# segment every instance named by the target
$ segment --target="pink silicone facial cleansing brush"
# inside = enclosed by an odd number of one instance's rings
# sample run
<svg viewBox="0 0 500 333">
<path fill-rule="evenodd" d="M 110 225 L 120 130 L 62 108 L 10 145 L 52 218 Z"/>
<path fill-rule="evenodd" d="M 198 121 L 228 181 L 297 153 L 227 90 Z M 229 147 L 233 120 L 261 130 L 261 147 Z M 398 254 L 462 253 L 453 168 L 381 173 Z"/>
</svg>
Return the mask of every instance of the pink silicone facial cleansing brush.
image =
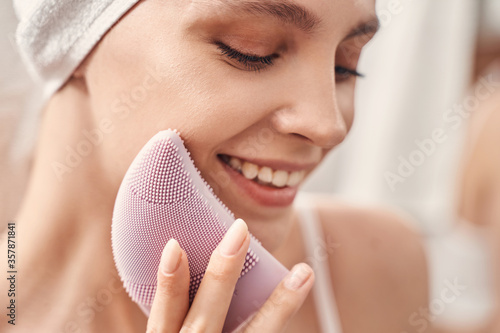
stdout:
<svg viewBox="0 0 500 333">
<path fill-rule="evenodd" d="M 235 219 L 229 209 L 217 198 L 212 189 L 204 180 L 195 166 L 177 131 L 173 130 L 166 130 L 158 133 L 143 147 L 130 166 L 120 187 L 114 207 L 112 226 L 112 242 L 113 254 L 117 269 L 125 288 L 134 302 L 148 315 L 156 292 L 157 273 L 162 251 L 169 239 L 175 238 L 188 255 L 190 273 L 190 283 L 189 298 L 191 305 L 208 264 L 211 254 Z M 245 263 L 235 289 L 224 326 L 224 332 L 231 332 L 260 308 L 276 286 L 289 271 L 280 263 L 252 236 Z"/>
</svg>

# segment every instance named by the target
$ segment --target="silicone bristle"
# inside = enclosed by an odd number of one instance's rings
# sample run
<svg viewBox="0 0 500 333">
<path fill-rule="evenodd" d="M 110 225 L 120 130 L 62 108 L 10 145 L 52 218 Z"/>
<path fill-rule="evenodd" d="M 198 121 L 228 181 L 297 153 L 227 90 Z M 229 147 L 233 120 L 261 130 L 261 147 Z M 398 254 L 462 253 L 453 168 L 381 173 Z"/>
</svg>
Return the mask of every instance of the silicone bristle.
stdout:
<svg viewBox="0 0 500 333">
<path fill-rule="evenodd" d="M 232 212 L 216 197 L 211 188 L 195 167 L 176 130 L 168 130 L 159 133 L 149 141 L 134 160 L 126 174 L 119 190 L 113 215 L 112 234 L 113 255 L 119 274 L 130 297 L 136 302 L 142 305 L 151 305 L 156 291 L 156 279 L 162 251 L 167 242 L 172 238 L 176 239 L 187 254 L 191 279 L 189 296 L 191 304 L 195 296 L 208 264 L 211 255 L 234 219 Z M 241 275 L 247 273 L 260 260 L 253 251 L 249 249 Z"/>
</svg>

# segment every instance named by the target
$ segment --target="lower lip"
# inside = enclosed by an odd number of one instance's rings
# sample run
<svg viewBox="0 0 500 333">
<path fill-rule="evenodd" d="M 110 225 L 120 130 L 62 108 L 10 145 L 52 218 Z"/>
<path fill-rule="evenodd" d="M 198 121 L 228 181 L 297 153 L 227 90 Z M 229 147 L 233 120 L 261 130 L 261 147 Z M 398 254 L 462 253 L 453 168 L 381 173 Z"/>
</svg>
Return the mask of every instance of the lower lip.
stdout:
<svg viewBox="0 0 500 333">
<path fill-rule="evenodd" d="M 262 206 L 275 207 L 285 207 L 291 205 L 293 202 L 298 190 L 298 186 L 292 187 L 275 188 L 259 184 L 246 178 L 240 173 L 232 168 L 221 160 L 219 160 L 230 177 L 233 183 L 234 183 L 248 196 Z"/>
</svg>

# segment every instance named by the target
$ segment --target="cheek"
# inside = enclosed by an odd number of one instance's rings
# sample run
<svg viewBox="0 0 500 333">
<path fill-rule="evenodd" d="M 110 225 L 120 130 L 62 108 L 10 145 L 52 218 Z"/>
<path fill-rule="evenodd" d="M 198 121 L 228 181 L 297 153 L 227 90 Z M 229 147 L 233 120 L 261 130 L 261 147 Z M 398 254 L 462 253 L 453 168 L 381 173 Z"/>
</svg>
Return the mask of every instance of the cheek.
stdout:
<svg viewBox="0 0 500 333">
<path fill-rule="evenodd" d="M 216 47 L 187 41 L 179 33 L 161 33 L 161 31 L 175 31 L 175 22 L 171 20 L 171 26 L 166 26 L 164 17 L 156 22 L 154 15 L 149 15 L 147 25 L 141 18 L 139 7 L 116 26 L 104 39 L 94 53 L 88 68 L 87 78 L 92 111 L 96 120 L 110 119 L 114 126 L 101 148 L 112 172 L 119 176 L 123 174 L 134 157 L 146 141 L 160 130 L 175 128 L 180 131 L 194 159 L 202 164 L 216 147 L 263 118 L 272 100 L 272 89 L 262 86 L 253 73 L 244 74 L 244 79 L 235 80 L 231 77 L 235 69 L 217 59 Z M 254 96 L 263 96 L 257 102 Z"/>
</svg>

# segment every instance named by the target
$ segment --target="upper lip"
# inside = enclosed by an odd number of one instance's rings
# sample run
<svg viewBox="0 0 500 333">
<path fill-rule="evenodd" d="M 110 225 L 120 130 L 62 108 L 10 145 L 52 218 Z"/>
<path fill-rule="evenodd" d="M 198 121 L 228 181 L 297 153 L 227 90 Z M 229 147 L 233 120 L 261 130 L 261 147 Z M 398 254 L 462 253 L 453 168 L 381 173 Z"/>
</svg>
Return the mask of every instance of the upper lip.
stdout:
<svg viewBox="0 0 500 333">
<path fill-rule="evenodd" d="M 291 172 L 295 171 L 310 170 L 317 166 L 319 162 L 311 162 L 307 163 L 301 162 L 291 162 L 280 160 L 270 159 L 250 158 L 242 157 L 237 155 L 225 154 L 221 154 L 228 156 L 237 158 L 243 161 L 246 161 L 257 165 L 261 167 L 268 167 L 274 170 L 281 170 Z"/>
</svg>

